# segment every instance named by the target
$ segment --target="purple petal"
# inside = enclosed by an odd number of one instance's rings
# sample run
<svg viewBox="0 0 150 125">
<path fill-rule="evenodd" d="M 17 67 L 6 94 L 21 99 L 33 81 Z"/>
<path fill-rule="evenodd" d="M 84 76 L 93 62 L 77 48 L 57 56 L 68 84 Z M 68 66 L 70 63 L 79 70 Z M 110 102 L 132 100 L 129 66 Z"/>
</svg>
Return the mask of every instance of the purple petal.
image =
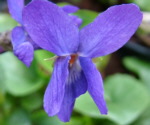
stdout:
<svg viewBox="0 0 150 125">
<path fill-rule="evenodd" d="M 69 75 L 68 79 L 67 84 L 70 84 L 72 87 L 72 92 L 75 98 L 76 98 L 82 94 L 84 94 L 87 90 L 87 83 L 86 78 L 83 72 L 83 70 L 82 70 L 78 60 L 74 63 L 74 64 L 69 67 Z"/>
<path fill-rule="evenodd" d="M 31 38 L 28 34 L 26 39 L 27 39 L 28 42 L 29 40 L 32 45 L 35 51 L 36 50 L 41 49 Z"/>
<path fill-rule="evenodd" d="M 67 6 L 63 6 L 62 8 L 65 12 L 69 14 L 70 13 L 74 13 L 79 10 L 79 8 L 75 6 L 71 5 L 65 5 Z M 82 23 L 82 18 L 81 20 L 78 16 L 70 15 L 71 18 L 75 24 L 75 26 L 76 24 L 79 28 Z"/>
<path fill-rule="evenodd" d="M 31 43 L 29 42 L 25 42 L 19 45 L 19 46 L 14 49 L 14 53 L 18 58 L 19 59 L 28 67 L 29 67 L 33 59 L 34 55 L 34 49 Z"/>
<path fill-rule="evenodd" d="M 74 13 L 78 11 L 80 9 L 76 6 L 70 5 L 65 5 L 67 6 L 63 6 L 62 9 L 67 13 Z"/>
<path fill-rule="evenodd" d="M 80 27 L 82 23 L 82 18 L 81 20 L 78 16 L 70 15 L 70 16 L 72 20 L 75 24 L 76 25 L 79 27 Z"/>
<path fill-rule="evenodd" d="M 107 108 L 106 103 L 104 99 L 104 91 L 102 78 L 99 72 L 96 68 L 91 59 L 89 58 L 84 57 L 80 57 L 80 60 L 81 66 L 83 70 L 87 80 L 88 84 L 88 91 L 92 97 L 94 101 L 99 109 L 102 115 L 103 114 L 107 114 Z"/>
<path fill-rule="evenodd" d="M 60 110 L 58 114 L 58 118 L 62 121 L 64 122 L 68 122 L 70 119 L 73 109 L 75 101 L 75 98 L 72 91 L 73 90 L 72 86 L 68 84 L 69 85 L 66 85 L 65 89 L 65 93 L 62 105 L 61 106 Z"/>
<path fill-rule="evenodd" d="M 26 34 L 23 28 L 24 27 L 18 27 L 20 26 L 16 27 L 12 30 L 11 39 L 13 47 L 14 48 L 15 48 L 21 44 L 22 43 L 26 41 Z"/>
<path fill-rule="evenodd" d="M 24 0 L 7 0 L 8 4 L 9 11 L 12 17 L 21 24 L 22 24 L 22 11 L 24 7 Z"/>
<path fill-rule="evenodd" d="M 142 14 L 139 9 L 135 4 L 124 4 L 122 5 L 118 5 L 111 7 L 97 17 L 94 22 L 90 24 L 81 30 L 80 35 L 80 40 L 81 42 L 79 48 L 79 52 L 80 56 L 89 57 L 94 57 L 103 56 L 111 53 L 117 50 L 125 44 L 135 32 L 140 24 L 142 20 Z"/>
<path fill-rule="evenodd" d="M 44 49 L 52 52 L 60 56 L 68 55 L 77 51 L 78 45 L 78 28 L 69 17 L 61 8 L 54 4 L 50 2 L 46 1 L 41 1 L 37 0 L 35 1 L 34 1 L 25 8 L 23 13 L 23 17 L 24 25 L 27 31 L 35 43 L 37 43 L 37 45 Z"/>
<path fill-rule="evenodd" d="M 78 61 L 73 64 L 73 65 L 69 67 L 69 75 L 68 80 L 65 87 L 65 93 L 62 105 L 60 110 L 58 114 L 59 119 L 64 122 L 68 122 L 70 119 L 71 114 L 74 106 L 75 99 L 82 94 L 84 94 L 87 90 L 87 82 L 84 74 Z"/>
<path fill-rule="evenodd" d="M 26 37 L 27 37 L 25 32 L 23 28 L 21 27 L 16 27 L 12 30 L 11 39 L 13 47 L 14 54 L 18 57 L 18 59 L 22 61 L 27 67 L 29 67 L 33 59 L 34 53 L 34 49 L 32 44 L 27 40 L 26 41 Z"/>
<path fill-rule="evenodd" d="M 45 110 L 48 114 L 50 116 L 56 115 L 59 111 L 61 107 L 64 96 L 65 90 L 65 84 L 67 80 L 68 74 L 68 62 L 70 58 L 69 56 L 67 57 L 58 57 L 55 63 L 55 64 L 52 76 L 49 84 L 45 92 L 44 99 L 44 108 Z"/>
</svg>

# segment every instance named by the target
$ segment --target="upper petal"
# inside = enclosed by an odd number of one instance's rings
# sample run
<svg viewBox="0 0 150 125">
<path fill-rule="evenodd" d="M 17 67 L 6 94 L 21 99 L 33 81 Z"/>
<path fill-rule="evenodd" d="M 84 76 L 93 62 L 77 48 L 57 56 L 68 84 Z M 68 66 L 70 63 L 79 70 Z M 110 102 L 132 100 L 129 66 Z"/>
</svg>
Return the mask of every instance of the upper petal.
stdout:
<svg viewBox="0 0 150 125">
<path fill-rule="evenodd" d="M 62 9 L 67 13 L 74 13 L 80 9 L 76 6 L 70 5 L 65 5 L 67 6 L 63 6 Z"/>
<path fill-rule="evenodd" d="M 103 56 L 111 53 L 117 50 L 125 44 L 135 32 L 140 24 L 142 20 L 142 14 L 139 9 L 135 4 L 124 4 L 122 5 L 118 5 L 111 7 L 97 17 L 94 22 L 90 24 L 81 30 L 80 35 L 80 40 L 81 42 L 79 48 L 79 52 L 80 56 L 89 57 L 94 57 Z"/>
<path fill-rule="evenodd" d="M 104 99 L 104 91 L 102 78 L 99 72 L 96 68 L 91 59 L 89 58 L 84 57 L 80 57 L 80 60 L 81 66 L 83 70 L 88 83 L 88 91 L 92 97 L 94 101 L 99 109 L 102 115 L 103 114 L 107 114 L 107 108 L 106 103 Z"/>
<path fill-rule="evenodd" d="M 11 15 L 15 20 L 21 24 L 22 24 L 22 12 L 24 5 L 24 0 L 7 0 L 9 11 Z"/>
<path fill-rule="evenodd" d="M 56 115 L 59 111 L 61 107 L 64 96 L 65 90 L 65 84 L 67 80 L 68 74 L 68 62 L 70 58 L 69 56 L 67 57 L 58 57 L 55 63 L 53 72 L 51 78 L 50 82 L 45 92 L 44 99 L 44 108 L 45 110 L 48 114 L 50 116 Z"/>
<path fill-rule="evenodd" d="M 73 22 L 71 18 L 61 8 L 51 2 L 45 1 L 36 0 L 26 6 L 23 12 L 23 19 L 24 25 L 27 31 L 33 40 L 38 45 L 42 48 L 52 52 L 60 56 L 68 55 L 69 54 L 74 53 L 77 51 L 78 43 L 78 28 Z"/>
</svg>

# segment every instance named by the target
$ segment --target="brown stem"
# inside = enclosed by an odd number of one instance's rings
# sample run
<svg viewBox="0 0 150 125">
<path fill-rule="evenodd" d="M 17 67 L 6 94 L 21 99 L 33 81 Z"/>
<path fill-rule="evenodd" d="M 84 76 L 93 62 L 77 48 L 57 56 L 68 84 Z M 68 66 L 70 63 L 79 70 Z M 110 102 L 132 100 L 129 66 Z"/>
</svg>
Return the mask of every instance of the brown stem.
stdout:
<svg viewBox="0 0 150 125">
<path fill-rule="evenodd" d="M 0 34 L 0 45 L 4 50 L 5 51 L 12 51 L 11 36 L 10 38 L 11 34 L 10 36 L 11 32 L 9 31 L 1 33 Z"/>
</svg>

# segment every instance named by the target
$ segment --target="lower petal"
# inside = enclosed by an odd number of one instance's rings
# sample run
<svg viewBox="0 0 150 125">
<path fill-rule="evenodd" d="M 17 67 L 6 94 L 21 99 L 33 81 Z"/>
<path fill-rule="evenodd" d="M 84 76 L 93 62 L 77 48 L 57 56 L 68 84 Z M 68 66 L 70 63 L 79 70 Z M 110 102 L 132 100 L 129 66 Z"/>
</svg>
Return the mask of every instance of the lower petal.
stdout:
<svg viewBox="0 0 150 125">
<path fill-rule="evenodd" d="M 80 59 L 81 66 L 83 70 L 87 80 L 88 84 L 88 91 L 92 97 L 94 101 L 99 109 L 102 115 L 103 114 L 107 114 L 107 108 L 106 103 L 104 99 L 104 91 L 102 78 L 99 72 L 96 68 L 96 67 L 93 63 L 91 59 L 89 58 L 80 57 L 79 59 Z"/>
<path fill-rule="evenodd" d="M 62 121 L 64 122 L 68 122 L 70 119 L 73 109 L 75 101 L 75 97 L 73 92 L 72 91 L 73 89 L 71 85 L 66 85 L 65 89 L 65 93 L 62 105 L 61 106 L 60 110 L 58 114 L 58 118 Z"/>
<path fill-rule="evenodd" d="M 74 106 L 75 100 L 78 97 L 82 94 L 84 94 L 87 90 L 87 82 L 84 74 L 78 61 L 76 61 L 73 65 L 69 67 L 69 75 L 68 80 L 65 87 L 65 93 L 62 105 L 61 104 L 61 108 L 58 114 L 59 119 L 64 122 L 68 122 L 70 119 L 71 114 Z"/>
<path fill-rule="evenodd" d="M 72 89 L 72 93 L 74 93 L 75 98 L 79 97 L 80 95 L 85 93 L 87 90 L 87 83 L 86 78 L 84 74 L 82 69 L 81 68 L 79 61 L 76 61 L 73 65 L 69 67 L 69 76 L 68 78 L 67 85 L 71 85 Z"/>
<path fill-rule="evenodd" d="M 47 113 L 49 116 L 53 116 L 57 114 L 60 110 L 64 96 L 65 92 L 65 84 L 67 80 L 68 76 L 68 62 L 70 58 L 69 56 L 67 57 L 58 57 L 55 63 L 53 73 L 49 84 L 45 92 L 44 99 L 44 108 Z"/>
</svg>

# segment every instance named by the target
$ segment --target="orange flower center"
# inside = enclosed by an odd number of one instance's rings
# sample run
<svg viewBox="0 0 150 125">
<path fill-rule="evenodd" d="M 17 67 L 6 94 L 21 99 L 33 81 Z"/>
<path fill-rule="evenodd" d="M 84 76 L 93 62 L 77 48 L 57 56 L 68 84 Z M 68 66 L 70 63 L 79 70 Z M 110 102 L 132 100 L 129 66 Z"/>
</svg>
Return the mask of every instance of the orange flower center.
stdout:
<svg viewBox="0 0 150 125">
<path fill-rule="evenodd" d="M 74 63 L 76 60 L 78 56 L 79 55 L 74 54 L 70 56 L 72 57 L 71 58 L 69 62 L 70 65 L 74 64 Z"/>
</svg>

